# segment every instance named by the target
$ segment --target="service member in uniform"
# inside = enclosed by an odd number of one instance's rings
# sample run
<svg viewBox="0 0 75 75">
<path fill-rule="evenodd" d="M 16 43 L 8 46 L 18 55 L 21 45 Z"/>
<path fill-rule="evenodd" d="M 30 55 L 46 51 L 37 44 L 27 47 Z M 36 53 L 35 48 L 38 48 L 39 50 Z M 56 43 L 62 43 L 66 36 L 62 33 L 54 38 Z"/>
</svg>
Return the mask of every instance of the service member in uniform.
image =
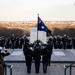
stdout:
<svg viewBox="0 0 75 75">
<path fill-rule="evenodd" d="M 63 46 L 64 51 L 66 48 L 67 37 L 65 33 L 64 36 L 62 38 Z"/>
<path fill-rule="evenodd" d="M 57 49 L 57 38 L 58 37 L 54 36 L 53 41 L 54 49 Z"/>
<path fill-rule="evenodd" d="M 15 47 L 15 38 L 14 34 L 12 34 L 11 39 L 11 48 L 14 49 Z"/>
<path fill-rule="evenodd" d="M 4 51 L 5 43 L 5 37 L 3 35 L 1 38 L 1 46 Z"/>
<path fill-rule="evenodd" d="M 48 60 L 49 56 L 48 58 L 49 54 L 49 53 L 47 49 L 47 45 L 45 44 L 43 49 L 41 50 L 42 58 L 43 68 L 43 72 L 46 73 L 47 71 Z"/>
<path fill-rule="evenodd" d="M 16 49 L 19 48 L 19 37 L 20 36 L 16 37 L 15 43 L 15 47 Z"/>
<path fill-rule="evenodd" d="M 31 66 L 33 54 L 33 52 L 28 45 L 28 49 L 25 50 L 25 54 L 26 62 L 27 69 L 27 73 L 31 73 Z"/>
<path fill-rule="evenodd" d="M 68 36 L 67 43 L 67 49 L 72 49 L 72 38 L 69 38 Z"/>
<path fill-rule="evenodd" d="M 19 39 L 19 47 L 21 50 L 24 44 L 24 39 L 25 38 L 21 37 Z"/>
<path fill-rule="evenodd" d="M 57 48 L 62 49 L 62 40 L 61 36 L 58 35 L 57 38 Z"/>
<path fill-rule="evenodd" d="M 39 73 L 40 64 L 41 54 L 41 49 L 39 48 L 41 48 L 38 42 L 37 42 L 36 46 L 34 48 L 34 55 L 35 67 L 35 72 L 38 73 Z"/>
<path fill-rule="evenodd" d="M 11 48 L 10 43 L 10 37 L 6 38 L 5 45 L 6 50 L 7 49 Z"/>
<path fill-rule="evenodd" d="M 48 60 L 48 64 L 50 67 L 51 55 L 52 55 L 53 43 L 52 44 L 50 40 L 48 40 L 47 45 L 47 49 L 49 53 Z"/>
<path fill-rule="evenodd" d="M 73 37 L 72 40 L 73 49 L 75 49 L 75 37 Z"/>
</svg>

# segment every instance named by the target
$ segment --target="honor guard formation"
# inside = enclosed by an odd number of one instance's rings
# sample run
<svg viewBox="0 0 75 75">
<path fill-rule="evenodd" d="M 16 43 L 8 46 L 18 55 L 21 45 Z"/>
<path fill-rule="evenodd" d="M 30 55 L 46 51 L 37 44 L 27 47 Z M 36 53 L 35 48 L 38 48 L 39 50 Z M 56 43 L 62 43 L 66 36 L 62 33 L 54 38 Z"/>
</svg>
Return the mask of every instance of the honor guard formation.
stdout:
<svg viewBox="0 0 75 75">
<path fill-rule="evenodd" d="M 11 50 L 18 49 L 23 49 L 23 51 L 25 58 L 27 70 L 27 73 L 31 73 L 32 64 L 32 60 L 34 62 L 35 66 L 35 72 L 38 73 L 39 73 L 40 65 L 40 60 L 42 63 L 43 69 L 43 73 L 47 73 L 47 66 L 50 66 L 50 64 L 52 52 L 53 49 L 64 49 L 62 50 L 71 49 L 75 49 L 75 38 L 73 37 L 74 38 L 70 38 L 70 37 L 65 35 L 61 37 L 62 36 L 57 35 L 59 36 L 53 36 L 55 37 L 50 36 L 47 40 L 47 43 L 46 44 L 40 43 L 37 39 L 36 43 L 30 43 L 29 40 L 25 34 L 22 38 L 22 36 L 15 37 L 14 34 L 10 37 L 5 38 L 4 36 L 0 37 L 0 73 L 2 75 L 4 75 L 4 66 L 1 62 L 2 61 L 3 62 L 4 61 L 4 57 L 10 55 L 10 53 L 6 50 L 3 49 L 13 49 Z"/>
<path fill-rule="evenodd" d="M 17 49 L 22 49 L 24 45 L 27 41 L 30 41 L 28 40 L 30 39 L 26 38 L 26 35 L 22 36 L 14 36 L 14 35 L 13 33 L 11 37 L 7 37 L 1 36 L 0 39 L 0 47 L 7 49 L 14 49 L 12 50 Z M 52 46 L 52 48 L 57 49 L 65 49 L 63 50 L 68 49 L 73 49 L 71 48 L 75 49 L 75 37 L 72 37 L 72 38 L 64 34 L 64 36 L 59 36 L 59 35 L 52 37 L 51 35 L 47 40 L 47 45 L 49 40 L 50 42 L 50 43 Z M 29 42 L 29 43 L 30 43 L 31 42 Z"/>
</svg>

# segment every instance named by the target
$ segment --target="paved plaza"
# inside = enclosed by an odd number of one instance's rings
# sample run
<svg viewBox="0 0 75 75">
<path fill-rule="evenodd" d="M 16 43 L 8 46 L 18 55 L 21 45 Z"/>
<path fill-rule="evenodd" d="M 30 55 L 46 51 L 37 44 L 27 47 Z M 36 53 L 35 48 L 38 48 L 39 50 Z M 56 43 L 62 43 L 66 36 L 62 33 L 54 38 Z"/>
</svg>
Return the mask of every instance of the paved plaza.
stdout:
<svg viewBox="0 0 75 75">
<path fill-rule="evenodd" d="M 51 56 L 51 61 L 60 61 L 58 62 L 62 61 L 60 62 L 67 61 L 75 61 L 75 50 L 71 49 L 72 50 L 68 49 L 65 50 L 61 49 L 53 49 L 52 58 Z M 30 74 L 28 72 L 27 74 L 26 64 L 24 63 L 17 63 L 13 62 L 15 63 L 6 63 L 8 64 L 12 64 L 13 65 L 12 72 L 13 70 L 12 75 L 30 75 L 31 74 L 32 75 L 36 75 L 37 73 L 35 73 L 35 68 L 34 63 L 32 63 L 32 67 L 31 72 Z M 51 66 L 48 66 L 47 73 L 46 74 L 49 75 L 64 75 L 64 65 L 70 65 L 70 63 L 51 63 Z M 10 53 L 10 55 L 4 58 L 6 59 L 3 60 L 8 61 L 25 61 L 25 57 L 24 57 L 22 49 L 17 49 L 11 50 L 13 49 L 7 49 Z M 41 62 L 40 68 L 40 72 L 38 74 L 40 75 L 44 75 L 46 73 L 43 73 L 43 69 L 42 64 Z M 75 67 L 73 67 L 72 70 L 72 75 L 75 75 Z M 67 71 L 67 75 L 71 75 L 68 73 L 70 73 L 69 68 L 65 71 Z M 7 75 L 11 74 L 10 73 L 9 71 L 11 70 L 7 69 L 8 73 Z"/>
</svg>

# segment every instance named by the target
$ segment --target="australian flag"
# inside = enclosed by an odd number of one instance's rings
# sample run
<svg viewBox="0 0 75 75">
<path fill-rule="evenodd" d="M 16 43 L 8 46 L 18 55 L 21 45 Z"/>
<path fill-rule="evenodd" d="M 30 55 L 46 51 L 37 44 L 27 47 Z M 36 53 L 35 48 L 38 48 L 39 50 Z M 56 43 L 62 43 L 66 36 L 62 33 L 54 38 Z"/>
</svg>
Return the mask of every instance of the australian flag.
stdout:
<svg viewBox="0 0 75 75">
<path fill-rule="evenodd" d="M 38 31 L 44 31 L 51 34 L 51 30 L 48 29 L 44 23 L 40 18 L 39 16 L 38 19 Z"/>
</svg>

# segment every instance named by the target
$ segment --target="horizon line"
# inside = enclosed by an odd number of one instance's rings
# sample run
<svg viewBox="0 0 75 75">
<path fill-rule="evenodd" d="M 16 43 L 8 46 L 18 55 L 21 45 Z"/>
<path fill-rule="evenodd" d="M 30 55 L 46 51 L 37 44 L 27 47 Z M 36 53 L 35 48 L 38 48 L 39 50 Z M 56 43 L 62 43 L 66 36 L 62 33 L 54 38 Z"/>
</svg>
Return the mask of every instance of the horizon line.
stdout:
<svg viewBox="0 0 75 75">
<path fill-rule="evenodd" d="M 43 20 L 43 22 L 75 22 L 74 20 L 64 20 L 60 21 L 62 20 L 58 21 L 60 20 L 55 20 L 49 21 Z M 21 20 L 23 21 L 20 20 L 16 20 L 14 21 L 0 21 L 1 22 L 38 22 L 36 21 L 32 20 L 26 21 Z"/>
</svg>

